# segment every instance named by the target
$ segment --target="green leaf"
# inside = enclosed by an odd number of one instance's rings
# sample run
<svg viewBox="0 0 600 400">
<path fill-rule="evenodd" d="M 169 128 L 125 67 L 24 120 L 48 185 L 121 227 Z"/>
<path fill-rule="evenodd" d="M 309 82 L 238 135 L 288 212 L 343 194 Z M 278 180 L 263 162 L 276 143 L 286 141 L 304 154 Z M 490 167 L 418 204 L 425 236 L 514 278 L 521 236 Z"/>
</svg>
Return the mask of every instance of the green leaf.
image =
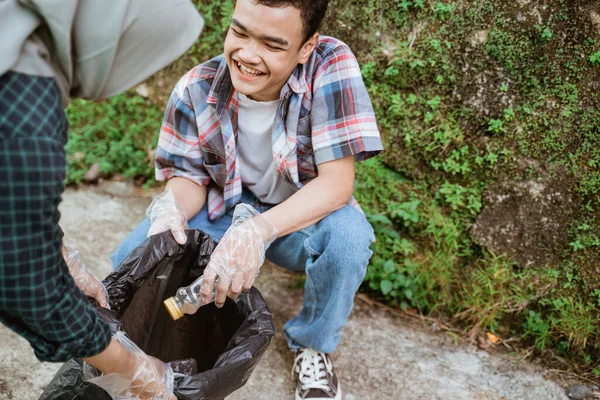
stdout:
<svg viewBox="0 0 600 400">
<path fill-rule="evenodd" d="M 388 280 L 382 280 L 380 284 L 380 288 L 383 294 L 386 295 L 390 293 L 393 288 L 392 282 L 391 282 Z"/>
<path fill-rule="evenodd" d="M 390 259 L 385 262 L 383 266 L 384 270 L 386 273 L 390 273 L 394 271 L 396 267 L 396 265 L 394 261 Z"/>
<path fill-rule="evenodd" d="M 387 236 L 392 239 L 400 239 L 400 236 L 398 232 L 392 229 L 386 229 L 385 231 Z"/>
<path fill-rule="evenodd" d="M 376 223 L 380 223 L 388 225 L 392 225 L 392 221 L 387 217 L 385 215 L 379 214 L 371 214 L 367 215 L 367 217 L 370 222 Z"/>
</svg>

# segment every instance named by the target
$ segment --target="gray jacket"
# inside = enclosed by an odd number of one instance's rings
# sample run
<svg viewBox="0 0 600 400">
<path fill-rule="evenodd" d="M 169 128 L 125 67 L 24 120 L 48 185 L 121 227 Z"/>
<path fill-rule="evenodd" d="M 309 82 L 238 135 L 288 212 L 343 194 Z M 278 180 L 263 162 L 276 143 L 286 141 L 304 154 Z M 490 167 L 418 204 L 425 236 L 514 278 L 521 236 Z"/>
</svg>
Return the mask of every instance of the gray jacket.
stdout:
<svg viewBox="0 0 600 400">
<path fill-rule="evenodd" d="M 120 93 L 136 85 L 173 61 L 187 50 L 198 37 L 205 23 L 190 0 L 0 0 L 0 76 L 9 70 L 39 76 L 51 76 L 55 78 L 63 94 L 63 105 L 66 106 L 70 97 L 77 97 L 91 100 L 107 98 Z"/>
</svg>

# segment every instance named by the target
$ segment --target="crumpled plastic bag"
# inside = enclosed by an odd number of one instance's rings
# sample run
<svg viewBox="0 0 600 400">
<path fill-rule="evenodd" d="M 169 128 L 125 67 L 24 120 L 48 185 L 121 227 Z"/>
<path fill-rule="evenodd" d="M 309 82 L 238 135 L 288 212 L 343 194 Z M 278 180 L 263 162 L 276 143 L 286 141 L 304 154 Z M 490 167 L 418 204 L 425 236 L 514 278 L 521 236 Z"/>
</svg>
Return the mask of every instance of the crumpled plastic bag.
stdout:
<svg viewBox="0 0 600 400">
<path fill-rule="evenodd" d="M 221 400 L 244 385 L 267 348 L 275 333 L 271 313 L 258 290 L 253 288 L 235 300 L 227 299 L 223 308 L 219 309 L 213 303 L 203 306 L 194 315 L 187 315 L 175 322 L 171 319 L 163 305 L 163 300 L 174 294 L 179 287 L 188 285 L 201 275 L 209 260 L 216 243 L 202 231 L 189 229 L 185 246 L 177 244 L 169 231 L 151 237 L 131 253 L 116 270 L 103 281 L 109 294 L 111 310 L 98 308 L 98 312 L 110 325 L 113 332 L 124 330 L 132 341 L 148 354 L 171 364 L 175 374 L 175 394 L 178 399 L 193 400 Z M 82 360 L 74 359 L 64 364 L 47 387 L 40 399 L 67 400 L 84 399 L 110 400 L 110 396 L 99 387 L 84 381 Z"/>
</svg>

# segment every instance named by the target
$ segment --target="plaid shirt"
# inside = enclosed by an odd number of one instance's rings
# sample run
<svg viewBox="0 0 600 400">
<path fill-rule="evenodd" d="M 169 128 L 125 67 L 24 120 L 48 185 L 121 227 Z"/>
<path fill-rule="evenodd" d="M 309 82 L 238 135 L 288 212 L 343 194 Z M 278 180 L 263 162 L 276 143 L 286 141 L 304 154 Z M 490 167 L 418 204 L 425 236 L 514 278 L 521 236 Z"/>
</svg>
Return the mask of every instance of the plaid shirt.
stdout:
<svg viewBox="0 0 600 400">
<path fill-rule="evenodd" d="M 29 341 L 39 359 L 43 361 L 65 361 L 74 357 L 88 357 L 99 353 L 107 347 L 111 338 L 110 328 L 100 318 L 87 299 L 75 284 L 61 255 L 62 233 L 58 224 L 60 215 L 57 208 L 62 194 L 66 167 L 64 147 L 67 140 L 68 123 L 61 105 L 61 96 L 54 79 L 9 72 L 0 77 L 0 186 L 0 321 Z"/>
<path fill-rule="evenodd" d="M 352 155 L 357 162 L 378 154 L 383 149 L 373 110 L 356 58 L 345 44 L 331 37 L 322 37 L 308 62 L 296 67 L 281 91 L 280 103 L 272 130 L 272 152 L 280 174 L 289 182 L 300 188 L 318 175 L 317 165 Z M 176 177 L 184 177 L 198 184 L 209 188 L 208 201 L 209 218 L 213 220 L 223 215 L 241 200 L 242 184 L 236 147 L 238 103 L 238 95 L 232 85 L 229 71 L 223 54 L 192 69 L 177 83 L 167 106 L 156 153 L 156 179 L 161 181 Z"/>
</svg>

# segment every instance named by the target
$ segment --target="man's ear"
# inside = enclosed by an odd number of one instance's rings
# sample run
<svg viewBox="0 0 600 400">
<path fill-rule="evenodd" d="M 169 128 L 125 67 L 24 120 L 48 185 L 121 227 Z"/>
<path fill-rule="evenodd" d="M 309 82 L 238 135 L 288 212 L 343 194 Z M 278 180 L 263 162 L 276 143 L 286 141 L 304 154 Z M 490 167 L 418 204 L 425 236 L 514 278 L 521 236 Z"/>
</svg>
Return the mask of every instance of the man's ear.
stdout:
<svg viewBox="0 0 600 400">
<path fill-rule="evenodd" d="M 318 42 L 319 38 L 319 34 L 317 31 L 312 37 L 308 39 L 308 41 L 304 44 L 300 50 L 299 64 L 303 64 L 307 62 L 311 55 Z"/>
</svg>

